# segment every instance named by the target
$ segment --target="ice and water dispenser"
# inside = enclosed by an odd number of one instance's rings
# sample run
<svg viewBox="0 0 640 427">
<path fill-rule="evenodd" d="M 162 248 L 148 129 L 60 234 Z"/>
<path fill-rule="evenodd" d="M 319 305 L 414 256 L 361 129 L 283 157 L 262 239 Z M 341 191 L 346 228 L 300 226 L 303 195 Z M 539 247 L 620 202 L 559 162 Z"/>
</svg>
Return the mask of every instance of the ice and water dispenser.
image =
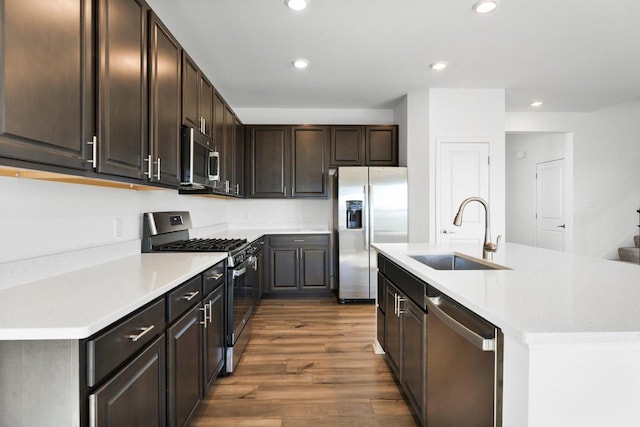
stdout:
<svg viewBox="0 0 640 427">
<path fill-rule="evenodd" d="M 363 228 L 362 222 L 363 218 L 362 212 L 363 206 L 363 201 L 359 200 L 354 200 L 350 201 L 346 201 L 346 225 L 347 229 L 359 229 Z"/>
</svg>

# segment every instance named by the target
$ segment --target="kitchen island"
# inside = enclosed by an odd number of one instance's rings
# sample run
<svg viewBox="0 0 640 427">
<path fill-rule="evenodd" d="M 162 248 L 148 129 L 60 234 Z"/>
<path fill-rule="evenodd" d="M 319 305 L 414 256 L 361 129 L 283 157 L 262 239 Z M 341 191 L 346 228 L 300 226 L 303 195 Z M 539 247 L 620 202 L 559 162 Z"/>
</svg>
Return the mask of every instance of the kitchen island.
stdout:
<svg viewBox="0 0 640 427">
<path fill-rule="evenodd" d="M 640 339 L 640 268 L 635 265 L 506 243 L 495 256 L 493 262 L 509 269 L 464 271 L 436 270 L 413 259 L 411 255 L 455 253 L 481 257 L 481 248 L 477 245 L 409 244 L 374 244 L 376 250 L 408 272 L 437 289 L 501 329 L 504 335 L 503 404 L 502 425 L 510 427 L 591 426 L 637 426 L 640 422 Z"/>
</svg>

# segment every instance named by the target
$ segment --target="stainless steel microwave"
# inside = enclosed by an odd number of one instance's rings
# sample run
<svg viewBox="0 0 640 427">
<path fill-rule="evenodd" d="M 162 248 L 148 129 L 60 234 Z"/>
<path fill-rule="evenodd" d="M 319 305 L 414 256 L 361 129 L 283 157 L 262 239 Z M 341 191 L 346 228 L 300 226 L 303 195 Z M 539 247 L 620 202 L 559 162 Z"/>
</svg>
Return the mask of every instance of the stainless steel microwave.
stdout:
<svg viewBox="0 0 640 427">
<path fill-rule="evenodd" d="M 196 129 L 185 126 L 182 129 L 181 154 L 181 185 L 186 186 L 193 189 L 212 188 L 216 187 L 216 182 L 220 180 L 220 161 L 219 152 L 215 150 L 211 141 L 203 134 Z"/>
</svg>

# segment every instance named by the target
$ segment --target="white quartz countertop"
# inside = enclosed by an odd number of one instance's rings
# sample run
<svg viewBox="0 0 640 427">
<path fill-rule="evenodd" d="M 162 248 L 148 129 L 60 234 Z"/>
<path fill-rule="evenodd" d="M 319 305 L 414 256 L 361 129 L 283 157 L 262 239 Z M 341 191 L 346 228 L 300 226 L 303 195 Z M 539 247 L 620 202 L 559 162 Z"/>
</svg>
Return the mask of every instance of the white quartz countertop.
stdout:
<svg viewBox="0 0 640 427">
<path fill-rule="evenodd" d="M 316 228 L 298 228 L 293 227 L 289 228 L 258 229 L 231 229 L 219 232 L 212 235 L 209 237 L 226 238 L 245 238 L 249 243 L 263 236 L 272 235 L 303 234 L 328 234 L 332 232 L 326 229 Z"/>
<path fill-rule="evenodd" d="M 131 256 L 102 264 L 11 288 L 0 290 L 0 340 L 84 339 L 174 288 L 199 273 L 225 259 L 227 254 L 213 253 L 200 254 L 192 253 L 151 253 Z"/>
<path fill-rule="evenodd" d="M 499 327 L 507 333 L 530 345 L 553 343 L 578 343 L 629 342 L 640 343 L 640 266 L 631 264 L 507 243 L 496 253 L 493 262 L 511 269 L 508 270 L 445 271 L 433 269 L 413 259 L 409 255 L 447 253 L 456 252 L 481 259 L 481 247 L 477 245 L 421 244 L 373 244 L 377 250 L 402 267 Z"/>
</svg>

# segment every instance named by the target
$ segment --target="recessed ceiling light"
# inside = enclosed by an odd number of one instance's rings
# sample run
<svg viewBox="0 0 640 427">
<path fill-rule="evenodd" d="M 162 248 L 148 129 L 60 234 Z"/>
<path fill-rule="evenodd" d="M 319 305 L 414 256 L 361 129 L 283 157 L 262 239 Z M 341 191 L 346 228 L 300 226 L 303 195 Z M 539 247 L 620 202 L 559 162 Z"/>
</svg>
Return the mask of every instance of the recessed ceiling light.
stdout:
<svg viewBox="0 0 640 427">
<path fill-rule="evenodd" d="M 302 69 L 306 68 L 309 64 L 309 61 L 305 59 L 297 59 L 292 62 L 292 63 L 294 67 L 298 69 Z"/>
<path fill-rule="evenodd" d="M 535 101 L 530 104 L 533 107 L 539 107 L 543 105 L 543 102 L 541 101 Z"/>
<path fill-rule="evenodd" d="M 285 4 L 291 9 L 297 11 L 303 10 L 304 9 L 308 6 L 309 0 L 285 0 Z"/>
<path fill-rule="evenodd" d="M 440 71 L 445 69 L 448 65 L 446 62 L 442 61 L 440 61 L 430 64 L 430 68 L 434 70 L 435 71 Z"/>
<path fill-rule="evenodd" d="M 472 8 L 476 13 L 481 14 L 487 14 L 493 12 L 497 7 L 497 3 L 496 1 L 488 0 L 480 0 L 474 4 Z"/>
</svg>

